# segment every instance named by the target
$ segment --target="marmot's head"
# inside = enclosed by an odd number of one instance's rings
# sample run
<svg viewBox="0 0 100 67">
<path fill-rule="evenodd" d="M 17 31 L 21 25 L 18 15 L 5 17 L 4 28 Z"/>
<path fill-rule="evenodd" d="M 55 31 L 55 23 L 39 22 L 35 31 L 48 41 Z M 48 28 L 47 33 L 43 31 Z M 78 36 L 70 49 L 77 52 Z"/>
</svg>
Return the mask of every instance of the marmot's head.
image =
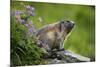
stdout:
<svg viewBox="0 0 100 67">
<path fill-rule="evenodd" d="M 70 32 L 73 28 L 75 24 L 73 21 L 65 20 L 61 21 L 60 22 L 60 30 L 66 32 L 67 34 L 70 33 Z"/>
</svg>

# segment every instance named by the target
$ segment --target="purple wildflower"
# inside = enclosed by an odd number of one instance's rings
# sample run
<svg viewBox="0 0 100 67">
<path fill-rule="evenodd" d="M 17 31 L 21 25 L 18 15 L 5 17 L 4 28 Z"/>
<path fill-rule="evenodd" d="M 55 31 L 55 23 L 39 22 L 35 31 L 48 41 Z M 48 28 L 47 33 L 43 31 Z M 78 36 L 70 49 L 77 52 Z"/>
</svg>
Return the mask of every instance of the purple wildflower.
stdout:
<svg viewBox="0 0 100 67">
<path fill-rule="evenodd" d="M 27 24 L 25 24 L 25 27 L 28 29 L 31 27 Z"/>
<path fill-rule="evenodd" d="M 20 23 L 23 24 L 27 23 L 26 22 L 25 20 L 21 19 Z"/>
<path fill-rule="evenodd" d="M 35 15 L 34 10 L 35 12 L 35 8 L 31 6 L 27 5 L 26 8 L 27 11 L 26 11 L 29 16 L 34 16 Z"/>
<path fill-rule="evenodd" d="M 28 16 L 35 16 L 35 12 L 34 14 L 35 8 L 29 5 L 23 7 L 26 7 L 26 11 L 20 10 L 16 10 L 14 13 L 14 17 L 15 15 L 16 21 L 17 21 L 21 24 L 23 24 L 27 29 L 29 35 L 33 35 L 36 34 L 36 29 L 34 25 L 33 26 L 33 21 L 29 19 L 31 18 Z M 21 19 L 25 17 L 29 17 L 27 19 L 27 21 L 26 21 L 23 19 Z M 22 5 L 23 5 L 23 4 L 22 3 Z M 25 13 L 25 16 L 24 15 Z"/>
<path fill-rule="evenodd" d="M 23 12 L 18 10 L 18 11 L 15 12 L 15 15 L 19 15 L 23 13 Z"/>
<path fill-rule="evenodd" d="M 30 7 L 29 4 L 28 6 L 27 4 L 26 9 L 28 9 L 29 11 Z"/>
<path fill-rule="evenodd" d="M 30 33 L 33 33 L 33 29 L 31 28 L 29 29 L 28 29 Z"/>
<path fill-rule="evenodd" d="M 30 7 L 30 10 L 33 11 L 36 9 L 34 7 Z"/>
<path fill-rule="evenodd" d="M 35 9 L 35 8 L 29 5 L 28 6 L 27 4 L 26 9 L 30 11 L 34 11 Z"/>
<path fill-rule="evenodd" d="M 34 25 L 32 20 L 31 19 L 28 23 L 31 28 L 32 28 L 35 33 L 36 29 Z"/>
<path fill-rule="evenodd" d="M 20 23 L 21 20 L 21 16 L 19 15 L 23 13 L 23 12 L 18 10 L 16 11 L 15 12 L 15 17 Z"/>
<path fill-rule="evenodd" d="M 35 16 L 35 13 L 31 12 L 30 15 L 31 16 Z"/>
<path fill-rule="evenodd" d="M 35 16 L 35 13 L 31 11 L 27 11 L 28 15 L 33 16 Z"/>
</svg>

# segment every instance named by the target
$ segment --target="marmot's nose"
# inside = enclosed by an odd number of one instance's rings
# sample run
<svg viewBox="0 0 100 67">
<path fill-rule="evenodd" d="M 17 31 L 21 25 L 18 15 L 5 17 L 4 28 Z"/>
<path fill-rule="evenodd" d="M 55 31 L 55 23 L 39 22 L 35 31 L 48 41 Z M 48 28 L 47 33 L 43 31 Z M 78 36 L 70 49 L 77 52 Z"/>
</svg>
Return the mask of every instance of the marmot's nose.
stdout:
<svg viewBox="0 0 100 67">
<path fill-rule="evenodd" d="M 73 28 L 75 24 L 73 21 L 67 21 L 67 27 L 69 28 Z"/>
<path fill-rule="evenodd" d="M 71 22 L 73 27 L 75 24 L 72 20 Z"/>
</svg>

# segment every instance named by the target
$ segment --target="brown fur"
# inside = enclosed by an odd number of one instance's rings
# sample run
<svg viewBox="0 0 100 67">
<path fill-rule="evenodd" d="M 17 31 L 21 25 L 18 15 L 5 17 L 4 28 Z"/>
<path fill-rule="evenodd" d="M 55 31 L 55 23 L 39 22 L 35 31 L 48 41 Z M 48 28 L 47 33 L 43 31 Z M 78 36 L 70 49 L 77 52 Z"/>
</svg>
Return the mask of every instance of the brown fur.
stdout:
<svg viewBox="0 0 100 67">
<path fill-rule="evenodd" d="M 40 45 L 42 45 L 42 46 L 45 50 L 50 51 L 56 49 L 63 49 L 64 47 L 63 48 L 63 43 L 66 37 L 70 32 L 72 30 L 73 26 L 72 23 L 70 22 L 64 21 L 62 21 L 57 23 L 46 25 L 48 26 L 45 26 L 38 31 L 37 35 L 37 39 Z M 68 26 L 71 25 L 72 25 L 72 26 Z"/>
</svg>

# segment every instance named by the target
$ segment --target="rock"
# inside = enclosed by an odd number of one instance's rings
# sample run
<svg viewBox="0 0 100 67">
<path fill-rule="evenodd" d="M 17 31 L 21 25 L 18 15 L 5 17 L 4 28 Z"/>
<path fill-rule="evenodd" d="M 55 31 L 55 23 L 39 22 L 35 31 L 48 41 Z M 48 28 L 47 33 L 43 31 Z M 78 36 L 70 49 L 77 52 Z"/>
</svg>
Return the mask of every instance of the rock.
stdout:
<svg viewBox="0 0 100 67">
<path fill-rule="evenodd" d="M 54 53 L 51 53 L 55 55 L 51 55 L 51 57 L 46 58 L 47 61 L 48 62 L 48 64 L 59 64 L 59 63 L 89 62 L 90 61 L 90 58 L 87 58 L 87 57 L 82 56 L 78 54 L 76 54 L 70 51 L 65 50 L 65 51 L 58 51 Z M 55 56 L 54 58 L 53 56 Z M 53 58 L 52 58 L 53 57 Z"/>
</svg>

